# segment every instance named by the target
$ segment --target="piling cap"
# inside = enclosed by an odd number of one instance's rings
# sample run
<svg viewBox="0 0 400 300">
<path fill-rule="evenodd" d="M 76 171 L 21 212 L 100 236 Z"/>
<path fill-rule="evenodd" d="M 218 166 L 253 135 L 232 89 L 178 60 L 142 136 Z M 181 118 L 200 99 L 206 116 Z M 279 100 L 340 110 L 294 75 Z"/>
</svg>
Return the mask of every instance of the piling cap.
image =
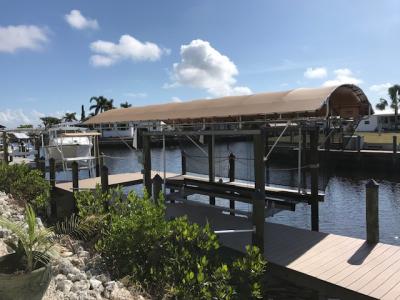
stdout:
<svg viewBox="0 0 400 300">
<path fill-rule="evenodd" d="M 371 179 L 367 182 L 366 187 L 368 188 L 372 188 L 372 187 L 376 188 L 380 186 L 379 185 L 374 179 Z"/>
</svg>

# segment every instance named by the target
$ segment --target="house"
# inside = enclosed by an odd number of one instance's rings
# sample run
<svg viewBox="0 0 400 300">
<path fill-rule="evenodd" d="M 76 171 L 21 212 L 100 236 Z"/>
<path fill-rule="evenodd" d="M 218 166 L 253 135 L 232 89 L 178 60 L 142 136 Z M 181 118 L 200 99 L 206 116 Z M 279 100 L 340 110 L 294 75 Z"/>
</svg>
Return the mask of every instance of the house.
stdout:
<svg viewBox="0 0 400 300">
<path fill-rule="evenodd" d="M 383 114 L 371 115 L 360 121 L 356 130 L 356 131 L 361 132 L 378 132 L 391 131 L 395 130 L 395 117 L 393 113 L 389 114 Z"/>
</svg>

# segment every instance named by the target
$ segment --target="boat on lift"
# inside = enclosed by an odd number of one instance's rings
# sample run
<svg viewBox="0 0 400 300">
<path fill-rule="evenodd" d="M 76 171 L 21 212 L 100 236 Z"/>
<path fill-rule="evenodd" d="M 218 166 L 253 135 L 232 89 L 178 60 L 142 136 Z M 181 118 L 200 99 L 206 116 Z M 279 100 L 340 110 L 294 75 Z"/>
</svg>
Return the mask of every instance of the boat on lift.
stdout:
<svg viewBox="0 0 400 300">
<path fill-rule="evenodd" d="M 52 127 L 47 130 L 47 144 L 44 138 L 42 138 L 42 145 L 45 151 L 46 160 L 53 158 L 58 163 L 62 163 L 64 170 L 68 168 L 70 162 L 77 161 L 79 165 L 91 168 L 92 160 L 95 158 L 92 155 L 92 151 L 95 140 L 100 133 L 90 131 L 86 128 L 79 127 L 74 124 L 63 123 Z"/>
</svg>

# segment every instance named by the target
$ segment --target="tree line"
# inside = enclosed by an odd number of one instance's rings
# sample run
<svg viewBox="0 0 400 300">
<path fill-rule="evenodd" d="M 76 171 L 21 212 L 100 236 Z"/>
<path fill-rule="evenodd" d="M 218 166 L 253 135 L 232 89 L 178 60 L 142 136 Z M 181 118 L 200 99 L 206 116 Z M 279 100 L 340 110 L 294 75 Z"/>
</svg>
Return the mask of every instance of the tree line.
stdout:
<svg viewBox="0 0 400 300">
<path fill-rule="evenodd" d="M 86 114 L 84 105 L 81 106 L 81 114 L 79 120 L 82 122 L 100 113 L 116 108 L 114 105 L 114 99 L 109 99 L 103 96 L 95 96 L 90 98 L 90 102 L 91 104 L 89 108 L 90 113 L 87 117 Z M 67 113 L 61 118 L 54 117 L 52 116 L 48 116 L 40 118 L 44 126 L 47 127 L 65 122 L 71 122 L 78 121 L 77 115 L 76 111 L 72 113 Z M 120 108 L 128 108 L 132 106 L 131 104 L 126 101 L 120 104 Z"/>
</svg>

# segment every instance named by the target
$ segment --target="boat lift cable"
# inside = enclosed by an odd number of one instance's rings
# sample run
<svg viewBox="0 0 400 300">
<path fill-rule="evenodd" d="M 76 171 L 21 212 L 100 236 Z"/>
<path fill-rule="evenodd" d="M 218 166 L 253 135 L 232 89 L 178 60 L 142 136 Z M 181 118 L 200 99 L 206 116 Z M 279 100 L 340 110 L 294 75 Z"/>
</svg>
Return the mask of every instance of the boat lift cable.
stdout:
<svg viewBox="0 0 400 300">
<path fill-rule="evenodd" d="M 208 156 L 208 153 L 199 145 L 189 136 L 187 135 L 184 136 L 186 137 L 198 148 L 207 156 Z"/>
<path fill-rule="evenodd" d="M 267 162 L 272 152 L 281 138 L 284 134 L 287 129 L 291 124 L 291 122 L 292 121 L 288 120 L 286 125 L 284 129 L 279 136 L 275 141 L 268 153 L 264 158 L 264 162 Z"/>
</svg>

